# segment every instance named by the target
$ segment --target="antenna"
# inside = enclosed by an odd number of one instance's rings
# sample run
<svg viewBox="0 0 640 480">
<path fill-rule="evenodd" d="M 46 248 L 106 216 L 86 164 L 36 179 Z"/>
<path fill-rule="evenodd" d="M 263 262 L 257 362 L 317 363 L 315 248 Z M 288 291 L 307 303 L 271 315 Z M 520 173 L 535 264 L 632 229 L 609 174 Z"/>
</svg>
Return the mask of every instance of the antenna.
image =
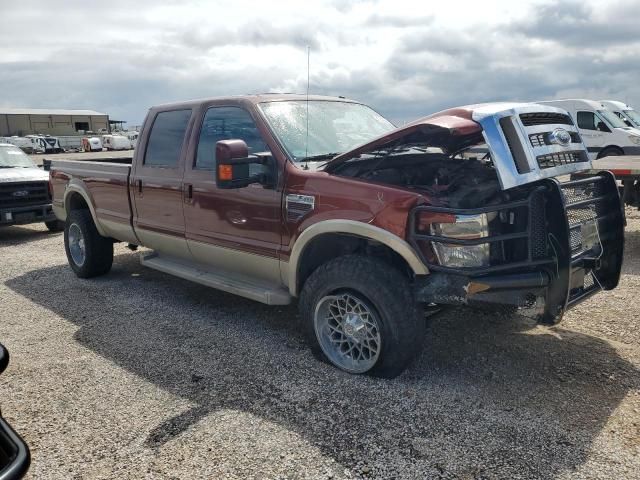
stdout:
<svg viewBox="0 0 640 480">
<path fill-rule="evenodd" d="M 306 100 L 306 129 L 305 152 L 305 169 L 308 169 L 308 160 L 306 160 L 308 156 L 308 150 L 309 128 L 309 96 L 310 74 L 310 47 L 308 44 L 307 49 L 307 77 Z"/>
</svg>

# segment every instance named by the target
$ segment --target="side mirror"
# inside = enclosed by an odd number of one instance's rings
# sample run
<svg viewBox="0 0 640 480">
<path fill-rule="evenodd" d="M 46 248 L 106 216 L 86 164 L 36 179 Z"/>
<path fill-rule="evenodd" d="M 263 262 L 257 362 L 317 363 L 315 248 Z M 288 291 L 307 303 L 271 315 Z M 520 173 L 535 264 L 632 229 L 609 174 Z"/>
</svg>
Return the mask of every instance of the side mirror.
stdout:
<svg viewBox="0 0 640 480">
<path fill-rule="evenodd" d="M 608 128 L 604 122 L 601 121 L 597 123 L 597 128 L 599 131 L 606 132 L 610 132 L 609 128 Z"/>
<path fill-rule="evenodd" d="M 216 142 L 216 183 L 218 188 L 230 189 L 233 188 L 242 188 L 255 183 L 259 183 L 269 188 L 273 184 L 272 175 L 272 168 L 266 168 L 264 173 L 251 175 L 250 170 L 250 164 L 271 166 L 274 158 L 269 155 L 260 156 L 254 155 L 249 155 L 247 145 L 243 140 L 237 139 L 225 140 Z"/>
</svg>

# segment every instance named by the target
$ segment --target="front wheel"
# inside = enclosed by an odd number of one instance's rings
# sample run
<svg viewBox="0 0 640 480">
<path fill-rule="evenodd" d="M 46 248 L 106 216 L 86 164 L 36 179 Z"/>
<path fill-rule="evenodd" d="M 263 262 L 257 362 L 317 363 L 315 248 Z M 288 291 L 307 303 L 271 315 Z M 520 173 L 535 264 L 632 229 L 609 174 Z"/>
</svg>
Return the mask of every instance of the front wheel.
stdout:
<svg viewBox="0 0 640 480">
<path fill-rule="evenodd" d="M 301 316 L 305 333 L 315 352 L 334 366 L 353 374 L 367 374 L 390 378 L 398 376 L 415 357 L 421 348 L 425 331 L 425 320 L 412 296 L 410 285 L 405 276 L 394 267 L 378 259 L 355 255 L 350 255 L 334 259 L 318 268 L 306 281 L 300 297 Z"/>
<path fill-rule="evenodd" d="M 93 221 L 91 214 L 88 210 L 75 210 L 69 213 L 65 226 L 64 235 L 65 250 L 69 264 L 76 275 L 81 278 L 88 278 L 105 274 L 111 269 L 113 258 L 113 242 L 99 234 Z"/>
</svg>

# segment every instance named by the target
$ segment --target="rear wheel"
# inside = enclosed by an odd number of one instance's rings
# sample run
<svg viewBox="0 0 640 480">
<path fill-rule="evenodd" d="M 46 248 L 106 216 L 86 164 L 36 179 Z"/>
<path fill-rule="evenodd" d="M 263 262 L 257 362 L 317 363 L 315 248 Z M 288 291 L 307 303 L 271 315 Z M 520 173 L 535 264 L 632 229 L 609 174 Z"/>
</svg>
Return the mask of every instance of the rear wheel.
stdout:
<svg viewBox="0 0 640 480">
<path fill-rule="evenodd" d="M 598 159 L 610 156 L 619 156 L 624 155 L 624 152 L 618 148 L 614 147 L 607 147 L 599 153 L 597 157 Z"/>
<path fill-rule="evenodd" d="M 368 374 L 390 378 L 399 375 L 416 356 L 422 345 L 425 329 L 425 320 L 412 296 L 409 282 L 398 270 L 380 260 L 357 255 L 349 255 L 332 260 L 314 271 L 304 285 L 300 299 L 300 307 L 304 330 L 313 350 L 324 360 L 341 369 L 354 374 Z"/>
<path fill-rule="evenodd" d="M 64 237 L 65 249 L 69 264 L 77 276 L 81 278 L 88 278 L 105 274 L 111 269 L 113 258 L 113 242 L 108 238 L 99 235 L 89 210 L 74 210 L 69 213 L 65 226 Z"/>
</svg>

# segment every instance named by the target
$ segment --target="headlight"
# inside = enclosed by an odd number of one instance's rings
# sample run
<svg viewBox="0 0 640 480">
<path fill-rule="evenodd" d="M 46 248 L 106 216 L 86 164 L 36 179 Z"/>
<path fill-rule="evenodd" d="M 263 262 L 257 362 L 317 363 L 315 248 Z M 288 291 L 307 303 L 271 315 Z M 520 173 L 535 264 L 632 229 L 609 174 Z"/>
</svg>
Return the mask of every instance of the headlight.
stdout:
<svg viewBox="0 0 640 480">
<path fill-rule="evenodd" d="M 452 267 L 480 267 L 489 265 L 490 247 L 488 243 L 477 245 L 461 245 L 449 244 L 442 242 L 432 242 L 432 247 L 441 266 Z M 476 239 L 488 236 L 488 219 L 486 214 L 479 215 L 459 215 L 455 216 L 455 223 L 435 223 L 431 225 L 431 235 L 461 239 Z"/>
<path fill-rule="evenodd" d="M 633 135 L 629 135 L 629 140 L 635 144 L 640 145 L 640 136 Z"/>
</svg>

